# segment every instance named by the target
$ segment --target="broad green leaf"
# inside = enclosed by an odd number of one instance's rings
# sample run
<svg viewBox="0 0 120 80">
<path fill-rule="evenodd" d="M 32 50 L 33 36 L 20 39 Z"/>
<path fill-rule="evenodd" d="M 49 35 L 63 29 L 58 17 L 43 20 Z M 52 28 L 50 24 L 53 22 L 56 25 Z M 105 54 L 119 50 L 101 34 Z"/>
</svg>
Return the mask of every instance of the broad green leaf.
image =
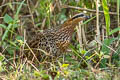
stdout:
<svg viewBox="0 0 120 80">
<path fill-rule="evenodd" d="M 107 65 L 106 66 L 107 60 L 106 58 L 103 58 L 100 63 L 100 68 L 105 68 Z"/>
<path fill-rule="evenodd" d="M 0 61 L 3 61 L 4 60 L 4 56 L 0 56 Z"/>
<path fill-rule="evenodd" d="M 12 47 L 6 49 L 9 54 L 12 55 L 14 54 L 15 49 Z"/>
<path fill-rule="evenodd" d="M 5 14 L 4 18 L 4 22 L 7 23 L 11 23 L 13 21 L 12 17 L 7 14 Z"/>
<path fill-rule="evenodd" d="M 43 71 L 37 72 L 39 71 L 34 71 L 34 75 L 37 77 L 41 77 L 40 76 L 44 79 L 48 79 L 49 77 L 49 75 L 45 73 L 44 69 Z"/>
<path fill-rule="evenodd" d="M 109 45 L 112 44 L 113 41 L 117 39 L 113 38 L 111 39 L 105 39 L 102 46 L 102 52 L 107 55 L 110 53 Z"/>
</svg>

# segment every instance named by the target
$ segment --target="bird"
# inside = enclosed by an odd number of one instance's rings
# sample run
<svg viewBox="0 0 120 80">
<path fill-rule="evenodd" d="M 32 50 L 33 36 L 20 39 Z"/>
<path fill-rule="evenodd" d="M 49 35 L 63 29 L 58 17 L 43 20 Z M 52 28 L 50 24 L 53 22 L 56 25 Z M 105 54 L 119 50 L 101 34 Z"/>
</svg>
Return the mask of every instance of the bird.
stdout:
<svg viewBox="0 0 120 80">
<path fill-rule="evenodd" d="M 42 55 L 40 54 L 45 53 L 53 57 L 61 56 L 60 55 L 65 52 L 66 52 L 67 49 L 69 45 L 72 38 L 72 35 L 77 24 L 81 21 L 85 20 L 89 18 L 89 16 L 87 16 L 83 13 L 79 13 L 75 15 L 67 20 L 62 24 L 58 27 L 53 28 L 49 29 L 45 29 L 43 32 L 39 32 L 33 36 L 31 40 L 28 40 L 28 44 L 31 49 L 32 49 L 35 54 L 37 54 Z"/>
</svg>

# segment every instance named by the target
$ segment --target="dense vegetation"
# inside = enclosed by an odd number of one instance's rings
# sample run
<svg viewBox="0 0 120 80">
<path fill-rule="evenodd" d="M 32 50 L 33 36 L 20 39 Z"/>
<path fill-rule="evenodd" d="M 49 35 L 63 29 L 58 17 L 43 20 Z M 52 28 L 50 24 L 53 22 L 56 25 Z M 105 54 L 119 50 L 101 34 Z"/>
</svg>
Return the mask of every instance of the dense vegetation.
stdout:
<svg viewBox="0 0 120 80">
<path fill-rule="evenodd" d="M 119 80 L 120 76 L 120 41 L 120 27 L 119 18 L 120 0 L 0 0 L 0 80 L 49 80 L 53 80 L 53 78 L 56 80 Z M 77 26 L 73 35 L 73 38 L 69 47 L 69 52 L 66 52 L 68 53 L 62 55 L 62 57 L 58 58 L 57 63 L 54 63 L 50 62 L 49 68 L 45 68 L 43 67 L 48 66 L 42 62 L 38 64 L 32 64 L 34 63 L 26 58 L 20 57 L 25 54 L 24 51 L 25 49 L 27 37 L 31 37 L 32 36 L 26 34 L 32 31 L 37 32 L 46 29 L 59 26 L 61 24 L 70 17 L 77 13 L 81 13 L 79 12 L 83 12 L 91 17 L 90 19 Z"/>
</svg>

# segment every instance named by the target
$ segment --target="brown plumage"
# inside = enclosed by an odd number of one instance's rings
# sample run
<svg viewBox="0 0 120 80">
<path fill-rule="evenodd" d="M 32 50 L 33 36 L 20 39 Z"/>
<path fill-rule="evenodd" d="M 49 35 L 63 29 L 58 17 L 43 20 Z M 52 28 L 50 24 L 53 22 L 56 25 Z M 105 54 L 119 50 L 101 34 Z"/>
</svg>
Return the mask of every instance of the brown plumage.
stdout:
<svg viewBox="0 0 120 80">
<path fill-rule="evenodd" d="M 34 49 L 32 50 L 36 53 L 34 54 L 40 54 L 44 52 L 45 52 L 50 55 L 53 56 L 57 56 L 61 54 L 66 51 L 66 50 L 69 45 L 72 35 L 72 34 L 74 31 L 75 26 L 79 23 L 77 22 L 79 22 L 88 18 L 88 17 L 83 14 L 85 13 L 80 13 L 78 14 L 77 14 L 63 23 L 60 27 L 55 28 L 51 29 L 47 29 L 45 30 L 41 33 L 39 33 L 35 35 L 34 36 L 32 40 L 28 40 L 28 43 L 31 49 Z"/>
</svg>

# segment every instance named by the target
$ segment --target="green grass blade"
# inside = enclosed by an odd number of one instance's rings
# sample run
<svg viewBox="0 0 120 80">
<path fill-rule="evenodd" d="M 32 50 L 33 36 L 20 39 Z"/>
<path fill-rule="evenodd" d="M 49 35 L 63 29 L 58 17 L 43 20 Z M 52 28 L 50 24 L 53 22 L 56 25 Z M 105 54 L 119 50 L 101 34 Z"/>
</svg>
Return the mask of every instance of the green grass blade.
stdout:
<svg viewBox="0 0 120 80">
<path fill-rule="evenodd" d="M 116 32 L 119 31 L 120 31 L 120 27 L 114 29 L 108 34 L 111 35 Z"/>
<path fill-rule="evenodd" d="M 109 10 L 107 4 L 107 0 L 102 0 L 102 4 L 104 12 L 105 19 L 106 23 L 106 31 L 108 37 L 110 30 L 110 19 Z"/>
<path fill-rule="evenodd" d="M 16 13 L 15 16 L 15 20 L 19 19 L 18 18 L 18 15 L 21 9 L 23 4 L 24 4 L 25 0 L 23 0 L 18 8 Z"/>
<path fill-rule="evenodd" d="M 93 17 L 92 17 L 83 23 L 84 24 L 88 23 L 89 22 L 95 18 L 97 17 L 95 16 Z"/>
<path fill-rule="evenodd" d="M 120 27 L 119 24 L 119 17 L 120 13 L 119 15 L 120 4 L 120 0 L 117 0 L 117 9 L 118 21 L 118 27 Z"/>
<path fill-rule="evenodd" d="M 0 24 L 0 27 L 6 29 L 7 28 L 4 24 Z"/>
<path fill-rule="evenodd" d="M 8 35 L 8 33 L 12 26 L 12 24 L 10 23 L 7 28 L 2 37 L 2 41 L 6 40 L 5 39 Z"/>
</svg>

